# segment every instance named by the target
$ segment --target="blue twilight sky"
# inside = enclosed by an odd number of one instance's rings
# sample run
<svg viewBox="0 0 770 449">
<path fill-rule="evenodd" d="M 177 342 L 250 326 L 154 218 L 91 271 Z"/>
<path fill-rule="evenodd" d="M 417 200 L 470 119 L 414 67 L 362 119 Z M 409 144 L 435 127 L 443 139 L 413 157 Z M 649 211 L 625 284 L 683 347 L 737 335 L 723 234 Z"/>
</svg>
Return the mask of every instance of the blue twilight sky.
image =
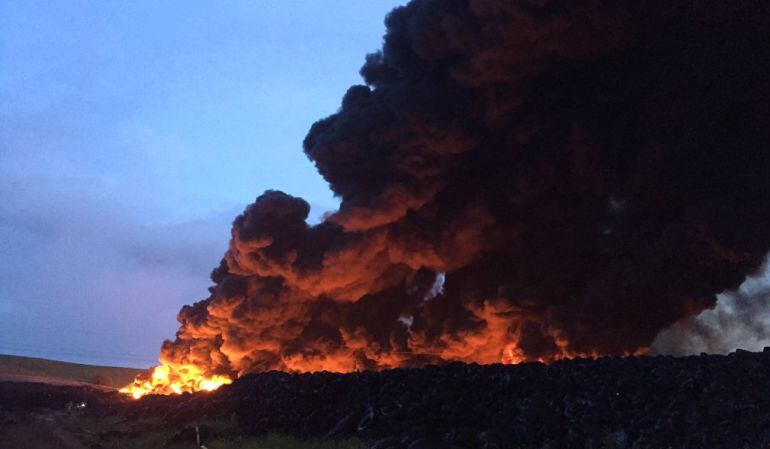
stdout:
<svg viewBox="0 0 770 449">
<path fill-rule="evenodd" d="M 0 4 L 0 297 L 0 352 L 90 363 L 148 366 L 153 363 L 162 340 L 174 336 L 178 308 L 207 296 L 208 275 L 226 249 L 231 219 L 266 188 L 277 188 L 310 201 L 314 219 L 338 204 L 302 151 L 301 142 L 313 121 L 335 112 L 347 87 L 360 82 L 358 72 L 366 53 L 380 48 L 385 14 L 404 0 L 131 1 L 127 2 L 3 0 Z"/>
</svg>

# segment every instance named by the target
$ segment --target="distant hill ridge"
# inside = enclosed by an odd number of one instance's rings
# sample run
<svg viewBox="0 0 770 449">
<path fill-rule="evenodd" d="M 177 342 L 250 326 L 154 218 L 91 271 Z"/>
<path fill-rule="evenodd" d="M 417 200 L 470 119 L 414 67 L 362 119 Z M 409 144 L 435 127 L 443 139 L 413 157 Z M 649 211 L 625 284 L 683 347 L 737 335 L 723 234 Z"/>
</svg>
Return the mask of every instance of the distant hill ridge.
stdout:
<svg viewBox="0 0 770 449">
<path fill-rule="evenodd" d="M 9 355 L 0 355 L 0 381 L 13 381 L 36 382 L 63 385 L 95 385 L 104 388 L 120 388 L 131 382 L 137 374 L 146 371 L 141 369 L 91 365 L 81 364 L 29 357 Z"/>
</svg>

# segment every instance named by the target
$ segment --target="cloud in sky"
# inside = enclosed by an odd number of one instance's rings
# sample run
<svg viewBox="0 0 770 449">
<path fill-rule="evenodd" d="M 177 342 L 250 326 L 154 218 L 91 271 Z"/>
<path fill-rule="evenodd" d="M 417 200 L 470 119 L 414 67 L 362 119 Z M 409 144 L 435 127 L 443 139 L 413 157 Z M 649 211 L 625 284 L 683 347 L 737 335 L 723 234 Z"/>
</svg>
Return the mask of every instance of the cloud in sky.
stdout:
<svg viewBox="0 0 770 449">
<path fill-rule="evenodd" d="M 143 224 L 124 200 L 105 201 L 97 198 L 76 179 L 27 178 L 15 180 L 5 172 L 0 186 L 4 192 L 15 192 L 5 199 L 0 207 L 0 230 L 3 234 L 0 264 L 0 318 L 3 328 L 0 351 L 97 362 L 107 362 L 133 365 L 150 363 L 159 341 L 175 324 L 175 313 L 179 303 L 204 295 L 208 283 L 206 274 L 220 255 L 222 242 L 227 240 L 228 213 L 199 220 L 163 225 Z M 96 182 L 91 180 L 87 188 L 92 188 Z"/>
</svg>

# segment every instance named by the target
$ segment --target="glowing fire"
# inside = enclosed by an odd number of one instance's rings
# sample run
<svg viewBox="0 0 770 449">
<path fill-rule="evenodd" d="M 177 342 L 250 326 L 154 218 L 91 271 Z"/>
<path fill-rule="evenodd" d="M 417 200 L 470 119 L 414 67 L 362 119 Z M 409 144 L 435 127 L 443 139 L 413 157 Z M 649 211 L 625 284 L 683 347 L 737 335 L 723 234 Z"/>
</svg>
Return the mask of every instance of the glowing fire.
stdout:
<svg viewBox="0 0 770 449">
<path fill-rule="evenodd" d="M 488 324 L 485 334 L 463 336 L 464 345 L 448 344 L 442 353 L 423 351 L 416 351 L 408 353 L 376 353 L 383 367 L 400 367 L 411 366 L 408 357 L 403 355 L 424 354 L 438 356 L 440 360 L 430 359 L 429 363 L 439 363 L 452 360 L 469 362 L 514 364 L 537 361 L 548 364 L 565 358 L 583 357 L 588 358 L 599 358 L 601 353 L 579 353 L 568 350 L 569 342 L 555 331 L 550 332 L 556 347 L 549 354 L 536 358 L 527 355 L 517 344 L 518 334 L 511 342 L 510 335 L 506 333 L 505 322 L 495 314 L 490 312 L 491 308 L 479 311 L 486 313 L 485 317 Z M 231 377 L 218 374 L 206 374 L 211 372 L 211 368 L 202 368 L 194 364 L 163 361 L 163 364 L 138 377 L 129 385 L 119 390 L 137 399 L 149 394 L 167 395 L 201 391 L 212 391 L 224 385 L 233 383 Z M 283 359 L 283 365 L 280 369 L 290 372 L 309 372 L 322 370 L 340 372 L 358 371 L 354 351 L 332 351 L 324 354 L 321 361 L 287 357 Z M 646 353 L 646 347 L 632 354 L 639 355 Z M 250 371 L 245 368 L 240 374 Z"/>
<path fill-rule="evenodd" d="M 137 399 L 149 394 L 159 394 L 163 395 L 180 394 L 185 392 L 212 391 L 224 385 L 231 384 L 232 380 L 229 376 L 215 374 L 210 376 L 204 375 L 204 371 L 193 365 L 169 365 L 163 364 L 152 369 L 149 373 L 138 376 L 130 385 L 118 390 Z M 522 352 L 514 343 L 505 345 L 499 361 L 504 364 L 515 364 L 528 361 Z M 352 371 L 338 368 L 332 371 Z M 546 363 L 554 360 L 539 360 Z"/>
<path fill-rule="evenodd" d="M 192 365 L 183 365 L 173 368 L 168 365 L 161 365 L 152 369 L 150 376 L 139 376 L 129 385 L 118 391 L 131 395 L 134 399 L 138 399 L 147 394 L 180 394 L 185 392 L 212 391 L 223 385 L 232 383 L 231 379 L 227 376 L 215 374 L 211 376 L 205 376 L 202 370 Z"/>
</svg>

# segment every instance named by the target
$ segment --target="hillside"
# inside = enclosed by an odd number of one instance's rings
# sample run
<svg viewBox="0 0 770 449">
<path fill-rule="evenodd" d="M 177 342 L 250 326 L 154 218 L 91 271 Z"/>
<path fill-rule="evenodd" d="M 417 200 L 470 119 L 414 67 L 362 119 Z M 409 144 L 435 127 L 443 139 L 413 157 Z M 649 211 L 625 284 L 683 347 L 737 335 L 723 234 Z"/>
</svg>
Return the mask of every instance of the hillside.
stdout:
<svg viewBox="0 0 770 449">
<path fill-rule="evenodd" d="M 65 385 L 97 384 L 105 387 L 118 388 L 126 385 L 139 373 L 143 371 L 139 369 L 118 367 L 87 365 L 45 359 L 8 355 L 0 355 L 0 381 L 14 381 L 37 382 Z"/>
</svg>

